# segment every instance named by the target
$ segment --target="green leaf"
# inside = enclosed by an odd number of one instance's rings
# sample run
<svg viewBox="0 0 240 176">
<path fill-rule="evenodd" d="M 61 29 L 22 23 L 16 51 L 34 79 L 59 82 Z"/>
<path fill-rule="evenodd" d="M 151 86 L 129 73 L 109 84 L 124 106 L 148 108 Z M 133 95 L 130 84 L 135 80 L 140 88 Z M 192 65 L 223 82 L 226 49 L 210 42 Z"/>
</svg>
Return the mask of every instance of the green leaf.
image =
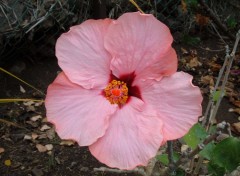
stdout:
<svg viewBox="0 0 240 176">
<path fill-rule="evenodd" d="M 183 43 L 190 45 L 191 45 L 195 46 L 199 44 L 201 40 L 199 37 L 193 37 L 188 35 L 184 35 L 182 39 Z"/>
<path fill-rule="evenodd" d="M 200 144 L 201 141 L 206 138 L 207 134 L 207 133 L 203 127 L 198 123 L 194 125 L 190 130 L 183 138 L 184 142 L 193 149 L 195 149 L 196 148 L 198 144 Z"/>
<path fill-rule="evenodd" d="M 215 145 L 212 141 L 211 143 L 207 144 L 204 148 L 199 154 L 203 157 L 209 160 L 211 159 L 211 155 L 212 155 L 214 148 L 215 150 Z"/>
<path fill-rule="evenodd" d="M 221 91 L 217 91 L 212 95 L 213 97 L 213 101 L 216 102 L 218 101 L 221 95 Z M 225 91 L 224 90 L 223 97 L 225 95 Z"/>
<path fill-rule="evenodd" d="M 210 174 L 211 173 L 219 176 L 223 175 L 222 173 L 229 173 L 231 172 L 239 166 L 240 162 L 240 140 L 236 138 L 232 137 L 228 137 L 230 138 L 227 138 L 217 144 L 213 151 L 211 159 L 208 166 Z"/>
<path fill-rule="evenodd" d="M 180 169 L 177 169 L 176 174 L 176 176 L 185 176 L 186 175 L 184 170 Z"/>
<path fill-rule="evenodd" d="M 227 26 L 232 29 L 234 29 L 237 25 L 237 20 L 235 18 L 231 17 L 229 18 L 228 18 L 226 22 L 227 22 Z"/>
<path fill-rule="evenodd" d="M 197 6 L 198 2 L 197 0 L 185 0 L 185 1 L 188 6 L 195 7 Z"/>
<path fill-rule="evenodd" d="M 215 164 L 211 163 L 208 164 L 208 168 L 209 174 L 210 172 L 212 176 L 224 176 L 225 172 L 225 171 L 224 167 L 221 167 Z"/>
<path fill-rule="evenodd" d="M 161 162 L 162 164 L 167 165 L 168 165 L 169 161 L 168 158 L 168 154 L 162 154 L 158 156 L 157 155 L 157 160 Z"/>
<path fill-rule="evenodd" d="M 158 161 L 159 161 L 163 164 L 167 166 L 169 163 L 168 154 L 162 154 L 160 155 L 159 155 L 156 157 Z M 173 153 L 173 159 L 175 163 L 180 157 L 178 153 L 174 152 Z"/>
</svg>

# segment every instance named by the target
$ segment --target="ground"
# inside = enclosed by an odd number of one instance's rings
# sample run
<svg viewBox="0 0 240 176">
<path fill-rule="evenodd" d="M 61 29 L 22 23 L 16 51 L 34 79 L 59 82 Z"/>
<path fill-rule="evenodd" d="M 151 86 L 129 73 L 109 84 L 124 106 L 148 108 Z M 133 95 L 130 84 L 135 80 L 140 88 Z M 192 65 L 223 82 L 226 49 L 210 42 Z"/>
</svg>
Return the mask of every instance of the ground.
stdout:
<svg viewBox="0 0 240 176">
<path fill-rule="evenodd" d="M 68 141 L 63 143 L 61 139 L 54 133 L 52 125 L 46 122 L 44 104 L 32 103 L 20 103 L 12 103 L 0 104 L 0 176 L 18 176 L 27 175 L 40 176 L 44 175 L 59 176 L 79 175 L 84 176 L 92 175 L 107 176 L 114 175 L 110 173 L 93 172 L 93 168 L 104 166 L 100 163 L 90 154 L 87 147 L 81 147 Z M 204 110 L 208 101 L 209 88 L 214 82 L 224 58 L 224 45 L 217 38 L 208 38 L 201 41 L 199 45 L 192 46 L 177 42 L 173 45 L 176 50 L 179 57 L 179 70 L 186 71 L 194 76 L 194 84 L 199 86 L 204 96 L 203 106 Z M 28 59 L 18 58 L 16 62 L 5 67 L 19 77 L 42 91 L 46 92 L 48 86 L 56 77 L 60 69 L 57 64 L 57 60 L 54 56 L 44 57 L 40 56 L 31 63 Z M 44 99 L 44 97 L 31 88 L 28 87 L 14 78 L 0 71 L 0 98 L 25 98 Z M 226 96 L 223 100 L 217 116 L 217 121 L 225 120 L 231 124 L 239 121 L 237 113 L 229 112 L 229 108 L 236 108 L 232 103 L 240 98 L 239 75 L 231 75 Z M 239 54 L 234 62 L 235 66 L 240 63 Z M 238 135 L 237 130 L 233 129 L 234 134 Z M 134 174 L 121 174 L 130 176 Z M 20 90 L 20 84 L 23 89 Z"/>
</svg>

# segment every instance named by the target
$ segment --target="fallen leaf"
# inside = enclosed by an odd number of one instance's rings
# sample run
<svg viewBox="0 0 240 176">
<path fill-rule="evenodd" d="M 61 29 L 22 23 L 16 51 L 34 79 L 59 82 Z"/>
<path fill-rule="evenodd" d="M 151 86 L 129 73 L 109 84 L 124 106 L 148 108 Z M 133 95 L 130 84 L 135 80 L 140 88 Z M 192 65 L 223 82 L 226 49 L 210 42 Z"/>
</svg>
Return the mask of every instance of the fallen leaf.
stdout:
<svg viewBox="0 0 240 176">
<path fill-rule="evenodd" d="M 25 106 L 29 106 L 34 105 L 34 101 L 25 101 L 27 102 L 23 102 L 23 103 Z"/>
<path fill-rule="evenodd" d="M 38 137 L 38 139 L 46 139 L 47 138 L 47 134 L 43 133 L 45 134 L 40 134 Z"/>
<path fill-rule="evenodd" d="M 190 61 L 188 65 L 190 68 L 197 67 L 203 65 L 198 61 L 197 57 L 193 57 Z"/>
<path fill-rule="evenodd" d="M 51 151 L 53 149 L 53 145 L 52 144 L 49 144 L 45 145 L 45 146 L 48 151 Z"/>
<path fill-rule="evenodd" d="M 214 71 L 215 72 L 220 70 L 222 66 L 219 64 L 212 62 L 210 62 L 209 65 L 211 67 L 212 71 Z"/>
<path fill-rule="evenodd" d="M 39 126 L 38 123 L 37 123 L 33 121 L 28 120 L 28 121 L 25 122 L 35 128 Z"/>
<path fill-rule="evenodd" d="M 221 134 L 217 136 L 216 140 L 219 141 L 221 141 L 229 137 L 229 135 L 224 133 L 221 133 Z"/>
<path fill-rule="evenodd" d="M 33 175 L 36 176 L 44 176 L 44 174 L 42 170 L 43 169 L 40 169 L 36 167 L 35 166 L 32 170 Z"/>
<path fill-rule="evenodd" d="M 187 13 L 187 2 L 186 4 L 185 0 L 181 0 L 181 8 L 184 14 Z"/>
<path fill-rule="evenodd" d="M 240 108 L 231 108 L 230 107 L 229 112 L 235 112 L 239 114 L 240 114 Z"/>
<path fill-rule="evenodd" d="M 20 92 L 25 93 L 26 93 L 26 91 L 20 84 Z"/>
<path fill-rule="evenodd" d="M 41 122 L 44 123 L 48 122 L 47 118 L 45 118 L 47 117 L 43 118 Z"/>
<path fill-rule="evenodd" d="M 36 115 L 38 116 L 34 116 L 30 118 L 31 120 L 35 122 L 36 121 L 43 118 L 42 117 L 41 115 Z"/>
<path fill-rule="evenodd" d="M 31 140 L 33 138 L 29 135 L 25 135 L 24 138 L 24 140 Z"/>
<path fill-rule="evenodd" d="M 65 140 L 61 141 L 60 145 L 64 145 L 71 146 L 75 144 L 75 141 L 71 140 Z"/>
<path fill-rule="evenodd" d="M 54 128 L 52 128 L 46 131 L 47 138 L 48 137 L 50 139 L 56 138 L 55 137 L 55 132 Z"/>
<path fill-rule="evenodd" d="M 43 101 L 39 102 L 35 102 L 34 106 L 36 106 L 37 107 L 42 105 L 43 103 Z"/>
<path fill-rule="evenodd" d="M 38 151 L 42 153 L 42 152 L 46 152 L 47 150 L 48 149 L 44 146 L 40 144 L 36 144 L 36 149 L 37 147 Z"/>
<path fill-rule="evenodd" d="M 6 151 L 5 150 L 5 149 L 1 147 L 0 148 L 0 154 Z"/>
<path fill-rule="evenodd" d="M 36 111 L 36 110 L 34 106 L 27 106 L 26 110 L 28 111 L 26 112 L 32 112 L 30 111 L 34 112 Z"/>
<path fill-rule="evenodd" d="M 233 123 L 232 126 L 233 130 L 239 134 L 240 134 L 240 122 L 236 122 L 238 123 Z"/>
<path fill-rule="evenodd" d="M 201 78 L 201 82 L 206 85 L 214 86 L 214 83 L 213 76 L 209 75 L 205 76 L 202 76 Z"/>
<path fill-rule="evenodd" d="M 196 23 L 201 26 L 205 26 L 208 25 L 209 21 L 209 17 L 201 15 L 202 14 L 196 14 L 195 19 Z"/>
<path fill-rule="evenodd" d="M 189 146 L 187 145 L 182 145 L 181 148 L 181 153 L 182 153 L 186 152 L 189 148 Z"/>
<path fill-rule="evenodd" d="M 236 100 L 236 101 L 231 102 L 236 106 L 240 108 L 240 100 Z"/>
<path fill-rule="evenodd" d="M 51 127 L 45 124 L 40 128 L 40 131 L 44 131 L 50 129 L 51 129 Z"/>
<path fill-rule="evenodd" d="M 11 166 L 11 160 L 7 159 L 9 160 L 5 160 L 4 163 L 6 166 Z"/>
<path fill-rule="evenodd" d="M 181 47 L 181 51 L 183 55 L 187 55 L 189 53 L 186 49 Z"/>
<path fill-rule="evenodd" d="M 31 136 L 34 141 L 37 137 L 38 139 L 38 134 L 34 133 L 33 132 Z"/>
</svg>

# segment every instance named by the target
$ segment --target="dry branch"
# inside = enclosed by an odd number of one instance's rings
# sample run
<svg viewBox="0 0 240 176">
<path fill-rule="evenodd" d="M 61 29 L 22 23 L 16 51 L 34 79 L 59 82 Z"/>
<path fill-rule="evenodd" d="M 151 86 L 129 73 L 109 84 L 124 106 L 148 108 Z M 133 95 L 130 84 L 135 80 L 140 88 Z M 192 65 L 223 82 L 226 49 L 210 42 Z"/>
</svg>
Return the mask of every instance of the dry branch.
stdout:
<svg viewBox="0 0 240 176">
<path fill-rule="evenodd" d="M 233 40 L 235 40 L 235 36 L 231 34 L 227 28 L 215 14 L 209 7 L 205 2 L 204 0 L 198 0 L 198 1 L 207 13 L 208 15 L 219 28 L 227 35 Z"/>
</svg>

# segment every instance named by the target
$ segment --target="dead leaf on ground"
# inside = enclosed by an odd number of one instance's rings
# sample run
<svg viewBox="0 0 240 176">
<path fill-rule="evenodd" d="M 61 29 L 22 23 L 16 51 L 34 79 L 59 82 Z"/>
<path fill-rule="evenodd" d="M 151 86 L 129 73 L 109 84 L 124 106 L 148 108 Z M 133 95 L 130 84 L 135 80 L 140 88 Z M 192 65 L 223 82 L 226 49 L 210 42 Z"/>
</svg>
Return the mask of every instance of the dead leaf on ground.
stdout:
<svg viewBox="0 0 240 176">
<path fill-rule="evenodd" d="M 38 137 L 38 139 L 46 139 L 47 138 L 47 134 L 43 133 L 45 134 L 40 134 Z"/>
<path fill-rule="evenodd" d="M 238 123 L 233 123 L 232 126 L 234 131 L 240 134 L 240 122 L 236 122 Z"/>
<path fill-rule="evenodd" d="M 205 76 L 202 76 L 201 78 L 201 82 L 206 85 L 214 86 L 214 83 L 213 76 L 209 75 Z"/>
<path fill-rule="evenodd" d="M 34 116 L 30 118 L 31 120 L 35 122 L 36 121 L 43 118 L 42 117 L 41 115 L 36 115 L 38 116 Z"/>
<path fill-rule="evenodd" d="M 194 57 L 189 61 L 188 66 L 191 68 L 197 67 L 202 65 L 203 64 L 199 62 L 197 57 Z"/>
<path fill-rule="evenodd" d="M 42 105 L 44 101 L 40 101 L 42 102 L 35 102 L 34 106 L 36 106 L 37 107 Z"/>
<path fill-rule="evenodd" d="M 29 135 L 25 135 L 24 138 L 24 140 L 31 140 L 33 138 Z"/>
<path fill-rule="evenodd" d="M 187 13 L 188 9 L 187 11 L 187 2 L 186 4 L 185 0 L 181 0 L 181 7 L 182 11 L 184 14 Z"/>
<path fill-rule="evenodd" d="M 240 108 L 231 108 L 230 107 L 229 112 L 235 112 L 239 114 L 240 114 Z"/>
<path fill-rule="evenodd" d="M 190 53 L 186 50 L 186 49 L 181 47 L 181 51 L 183 55 L 186 55 Z"/>
<path fill-rule="evenodd" d="M 182 153 L 186 152 L 189 148 L 188 145 L 182 145 L 181 148 L 181 153 Z"/>
<path fill-rule="evenodd" d="M 61 141 L 60 145 L 64 145 L 71 146 L 75 144 L 75 141 L 71 140 L 65 140 Z"/>
<path fill-rule="evenodd" d="M 53 149 L 53 145 L 51 144 L 46 144 L 45 146 L 48 151 L 51 151 Z"/>
<path fill-rule="evenodd" d="M 1 147 L 0 148 L 0 154 L 6 151 L 5 150 L 5 149 Z"/>
<path fill-rule="evenodd" d="M 236 100 L 236 101 L 231 102 L 236 106 L 240 108 L 240 100 Z"/>
<path fill-rule="evenodd" d="M 52 128 L 46 131 L 47 138 L 48 137 L 50 139 L 54 139 L 55 137 L 55 132 L 54 128 Z"/>
<path fill-rule="evenodd" d="M 36 144 L 36 149 L 37 147 L 38 151 L 42 153 L 42 152 L 46 152 L 47 150 L 46 146 L 44 146 L 40 144 Z"/>
<path fill-rule="evenodd" d="M 207 65 L 209 65 L 212 71 L 217 72 L 221 69 L 222 66 L 219 64 L 212 62 L 211 62 Z"/>
<path fill-rule="evenodd" d="M 22 103 L 26 106 L 29 106 L 34 105 L 35 102 L 33 101 L 26 101 Z"/>
<path fill-rule="evenodd" d="M 11 166 L 11 164 L 12 164 L 10 159 L 6 160 L 5 159 L 4 164 L 7 166 Z"/>
<path fill-rule="evenodd" d="M 45 124 L 40 128 L 40 131 L 45 131 L 51 129 L 51 127 Z"/>
<path fill-rule="evenodd" d="M 34 106 L 27 106 L 26 109 L 27 112 L 32 112 L 30 111 L 34 112 L 36 111 L 36 110 Z"/>
<path fill-rule="evenodd" d="M 20 92 L 25 93 L 26 93 L 26 91 L 20 84 Z"/>
<path fill-rule="evenodd" d="M 47 118 L 45 118 L 47 117 L 43 118 L 41 122 L 44 123 L 48 122 Z"/>
<path fill-rule="evenodd" d="M 195 20 L 197 24 L 201 26 L 205 26 L 208 25 L 209 21 L 209 17 L 201 15 L 202 14 L 196 14 L 195 16 Z"/>
<path fill-rule="evenodd" d="M 33 140 L 37 139 L 38 138 L 38 134 L 34 133 L 32 133 L 31 136 Z"/>
</svg>

